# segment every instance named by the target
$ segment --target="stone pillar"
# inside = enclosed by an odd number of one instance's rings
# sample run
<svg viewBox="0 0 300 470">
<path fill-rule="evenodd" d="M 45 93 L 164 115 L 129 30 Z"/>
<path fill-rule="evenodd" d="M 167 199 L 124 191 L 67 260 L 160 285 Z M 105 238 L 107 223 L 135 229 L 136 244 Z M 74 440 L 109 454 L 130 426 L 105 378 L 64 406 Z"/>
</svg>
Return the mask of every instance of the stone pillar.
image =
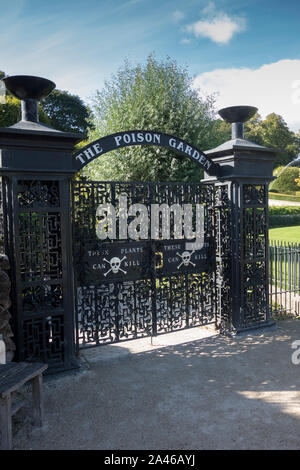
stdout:
<svg viewBox="0 0 300 470">
<path fill-rule="evenodd" d="M 204 182 L 215 182 L 217 193 L 216 215 L 217 219 L 217 275 L 218 297 L 218 315 L 220 327 L 229 328 L 237 333 L 254 328 L 273 325 L 269 315 L 268 266 L 268 183 L 273 180 L 272 171 L 275 158 L 275 150 L 264 147 L 244 139 L 242 124 L 254 114 L 257 109 L 245 106 L 241 107 L 237 106 L 223 109 L 219 114 L 228 122 L 232 122 L 233 132 L 232 139 L 216 148 L 206 152 L 211 159 L 220 165 L 220 177 L 211 179 L 206 173 Z"/>
<path fill-rule="evenodd" d="M 9 128 L 0 128 L 0 177 L 2 177 L 2 199 L 4 243 L 4 251 L 9 258 L 10 266 L 9 274 L 12 287 L 12 300 L 11 313 L 17 361 L 37 361 L 49 363 L 49 370 L 66 370 L 77 366 L 74 347 L 74 304 L 72 256 L 72 249 L 70 185 L 74 172 L 72 158 L 75 144 L 84 138 L 81 134 L 60 132 L 39 123 L 38 119 L 24 120 Z M 20 99 L 31 98 L 35 83 L 36 89 L 33 98 L 41 97 L 49 84 L 49 80 L 26 77 L 8 77 L 4 83 Z"/>
</svg>

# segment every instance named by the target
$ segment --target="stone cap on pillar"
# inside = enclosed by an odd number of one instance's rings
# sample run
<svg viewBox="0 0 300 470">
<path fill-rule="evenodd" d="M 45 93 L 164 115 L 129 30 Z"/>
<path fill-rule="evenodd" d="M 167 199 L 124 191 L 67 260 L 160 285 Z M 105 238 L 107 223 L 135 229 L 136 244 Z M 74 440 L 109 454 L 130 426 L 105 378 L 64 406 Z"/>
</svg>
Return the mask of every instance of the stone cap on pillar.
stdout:
<svg viewBox="0 0 300 470">
<path fill-rule="evenodd" d="M 76 144 L 87 137 L 83 134 L 74 132 L 62 132 L 58 130 L 39 122 L 38 109 L 38 101 L 46 97 L 56 87 L 55 83 L 50 80 L 39 77 L 23 75 L 16 75 L 3 78 L 6 88 L 17 98 L 21 100 L 22 118 L 18 123 L 6 128 L 0 128 L 0 173 L 11 171 L 36 171 L 49 172 L 54 171 L 74 173 L 72 157 L 72 153 Z"/>
<path fill-rule="evenodd" d="M 253 179 L 273 180 L 273 169 L 274 163 L 278 149 L 274 149 L 259 145 L 244 138 L 244 123 L 252 117 L 257 111 L 257 107 L 247 106 L 232 106 L 230 107 L 221 109 L 219 112 L 220 116 L 227 122 L 231 123 L 232 129 L 232 139 L 211 150 L 205 151 L 205 154 L 209 156 L 214 162 L 220 165 L 220 177 L 217 179 L 236 179 L 240 178 Z M 205 173 L 205 180 L 213 179 Z"/>
</svg>

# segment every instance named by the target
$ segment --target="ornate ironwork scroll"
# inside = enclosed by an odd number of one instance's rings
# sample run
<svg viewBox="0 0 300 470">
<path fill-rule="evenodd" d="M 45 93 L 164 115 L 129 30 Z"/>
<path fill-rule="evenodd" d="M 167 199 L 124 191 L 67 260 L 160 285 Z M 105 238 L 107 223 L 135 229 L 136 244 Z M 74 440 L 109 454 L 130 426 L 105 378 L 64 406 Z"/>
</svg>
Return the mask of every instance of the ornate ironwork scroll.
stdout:
<svg viewBox="0 0 300 470">
<path fill-rule="evenodd" d="M 26 360 L 43 359 L 51 364 L 62 364 L 64 360 L 64 336 L 63 291 L 61 226 L 60 195 L 60 186 L 59 181 L 36 180 L 24 180 L 17 180 L 17 198 L 18 210 L 16 215 L 18 223 L 18 241 L 17 252 L 19 260 L 19 277 L 18 282 L 23 314 L 19 326 L 23 341 L 22 357 Z"/>
<path fill-rule="evenodd" d="M 229 182 L 221 184 L 217 184 L 216 187 L 215 212 L 214 211 L 215 223 L 216 253 L 216 262 L 217 308 L 217 325 L 221 332 L 227 332 L 231 330 L 232 326 L 232 209 L 230 201 L 230 194 L 231 186 Z"/>
<path fill-rule="evenodd" d="M 72 308 L 67 302 L 67 290 L 69 273 L 64 270 L 64 265 L 67 248 L 67 233 L 69 224 L 67 217 L 69 208 L 66 193 L 66 186 L 64 177 L 53 179 L 35 179 L 23 177 L 13 176 L 5 179 L 5 184 L 10 188 L 3 188 L 2 193 L 5 199 L 4 208 L 5 219 L 4 224 L 4 230 L 6 238 L 6 251 L 11 259 L 16 260 L 16 268 L 12 275 L 13 288 L 15 295 L 13 299 L 13 311 L 17 311 L 19 315 L 14 315 L 14 323 L 13 327 L 18 346 L 17 351 L 17 360 L 40 361 L 48 362 L 50 368 L 65 368 L 68 356 L 73 347 L 72 332 L 66 321 L 66 312 Z"/>
<path fill-rule="evenodd" d="M 6 253 L 8 248 L 9 225 L 10 227 L 9 220 L 11 223 L 11 218 L 8 213 L 11 206 L 8 201 L 9 186 L 9 182 L 7 178 L 3 176 L 0 176 L 0 253 Z"/>
<path fill-rule="evenodd" d="M 83 347 L 162 333 L 215 322 L 215 244 L 213 219 L 215 190 L 213 185 L 178 183 L 119 183 L 75 181 L 73 185 L 73 222 L 77 331 L 77 343 Z M 196 254 L 184 250 L 185 239 L 152 241 L 150 230 L 146 240 L 136 241 L 127 238 L 121 241 L 99 241 L 96 235 L 98 205 L 110 203 L 117 207 L 118 196 L 126 193 L 128 205 L 143 203 L 148 208 L 150 217 L 151 203 L 160 204 L 204 204 L 204 222 L 205 244 Z M 173 222 L 171 219 L 171 239 L 174 232 Z"/>
<path fill-rule="evenodd" d="M 269 319 L 268 303 L 268 213 L 267 182 L 264 184 L 242 184 L 241 230 L 241 252 L 242 286 L 243 306 L 244 316 L 242 320 L 242 327 L 256 326 Z"/>
<path fill-rule="evenodd" d="M 0 176 L 0 253 L 3 253 L 4 251 L 4 218 L 3 211 L 4 207 L 3 200 L 3 178 L 4 177 Z"/>
</svg>

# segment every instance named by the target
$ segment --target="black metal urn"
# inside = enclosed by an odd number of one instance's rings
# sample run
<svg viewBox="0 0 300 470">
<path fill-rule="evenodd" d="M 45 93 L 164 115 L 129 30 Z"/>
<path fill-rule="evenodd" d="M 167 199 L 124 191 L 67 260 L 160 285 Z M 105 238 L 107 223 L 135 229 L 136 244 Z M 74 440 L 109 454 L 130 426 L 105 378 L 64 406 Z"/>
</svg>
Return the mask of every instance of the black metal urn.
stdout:
<svg viewBox="0 0 300 470">
<path fill-rule="evenodd" d="M 33 130 L 38 130 L 42 128 L 42 130 L 53 130 L 50 127 L 40 123 L 38 113 L 38 102 L 49 95 L 56 86 L 56 84 L 50 80 L 40 77 L 25 75 L 15 75 L 3 78 L 2 81 L 5 83 L 6 89 L 10 91 L 12 95 L 21 100 L 21 106 L 22 114 L 21 121 L 11 127 L 23 128 Z"/>
<path fill-rule="evenodd" d="M 254 116 L 258 109 L 258 108 L 251 106 L 242 105 L 240 106 L 233 106 L 224 108 L 218 111 L 219 115 L 227 122 L 232 124 L 232 139 L 240 138 L 244 138 L 244 122 L 248 121 L 252 117 Z"/>
</svg>

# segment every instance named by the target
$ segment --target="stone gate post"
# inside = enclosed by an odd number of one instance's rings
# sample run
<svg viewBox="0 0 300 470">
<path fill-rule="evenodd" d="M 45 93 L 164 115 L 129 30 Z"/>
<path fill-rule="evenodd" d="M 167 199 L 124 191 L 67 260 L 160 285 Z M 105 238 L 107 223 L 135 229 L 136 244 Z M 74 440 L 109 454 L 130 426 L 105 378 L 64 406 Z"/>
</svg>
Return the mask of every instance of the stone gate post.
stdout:
<svg viewBox="0 0 300 470">
<path fill-rule="evenodd" d="M 268 188 L 269 182 L 273 180 L 272 171 L 275 158 L 275 150 L 264 147 L 244 139 L 243 130 L 243 124 L 255 114 L 257 108 L 246 106 L 233 106 L 219 111 L 221 117 L 232 124 L 232 139 L 213 149 L 205 152 L 211 159 L 220 165 L 220 176 L 214 179 L 205 174 L 205 182 L 215 182 L 217 193 L 216 215 L 217 219 L 217 263 L 218 319 L 220 327 L 229 328 L 237 333 L 259 327 L 274 325 L 269 316 L 268 271 Z"/>
<path fill-rule="evenodd" d="M 72 268 L 70 183 L 73 173 L 72 154 L 75 144 L 84 138 L 81 134 L 60 132 L 42 124 L 38 121 L 37 101 L 46 96 L 55 86 L 54 82 L 36 77 L 20 76 L 12 76 L 4 79 L 7 88 L 17 97 L 22 100 L 22 121 L 9 128 L 0 128 L 0 174 L 5 252 L 9 257 L 12 288 L 12 311 L 14 338 L 17 347 L 15 360 L 43 361 L 56 370 L 64 370 L 76 366 L 74 347 L 74 300 L 72 280 L 73 272 Z"/>
</svg>

